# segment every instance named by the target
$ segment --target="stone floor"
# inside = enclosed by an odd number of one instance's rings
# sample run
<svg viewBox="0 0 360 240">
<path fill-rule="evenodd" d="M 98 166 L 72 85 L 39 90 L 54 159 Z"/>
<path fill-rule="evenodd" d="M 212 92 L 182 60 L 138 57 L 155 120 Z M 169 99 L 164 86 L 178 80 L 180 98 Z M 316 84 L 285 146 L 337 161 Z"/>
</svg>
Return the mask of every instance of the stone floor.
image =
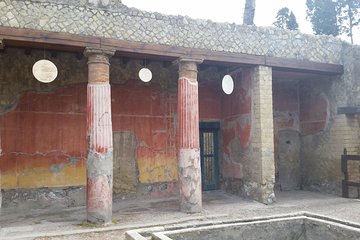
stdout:
<svg viewBox="0 0 360 240">
<path fill-rule="evenodd" d="M 56 207 L 41 209 L 30 209 L 12 208 L 2 209 L 0 221 L 0 239 L 124 239 L 124 234 L 126 230 L 153 226 L 205 221 L 211 220 L 244 219 L 263 216 L 267 216 L 306 211 L 360 224 L 360 199 L 346 199 L 331 195 L 303 191 L 277 192 L 277 202 L 269 206 L 218 191 L 203 193 L 203 212 L 191 215 L 179 212 L 179 204 L 177 199 L 137 200 L 132 199 L 116 201 L 113 207 L 113 225 L 105 227 L 96 227 L 89 225 L 84 222 L 86 215 L 84 207 L 70 208 L 65 209 Z"/>
</svg>

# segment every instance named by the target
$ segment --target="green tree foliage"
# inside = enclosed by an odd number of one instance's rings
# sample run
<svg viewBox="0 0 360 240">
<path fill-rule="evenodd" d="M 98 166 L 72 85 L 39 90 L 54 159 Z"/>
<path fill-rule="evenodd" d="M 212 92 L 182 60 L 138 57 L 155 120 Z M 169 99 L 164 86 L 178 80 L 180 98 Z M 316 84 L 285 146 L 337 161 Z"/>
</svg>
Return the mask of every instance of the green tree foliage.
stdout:
<svg viewBox="0 0 360 240">
<path fill-rule="evenodd" d="M 338 17 L 339 23 L 341 26 L 341 32 L 346 34 L 350 37 L 352 45 L 353 43 L 353 29 L 360 24 L 360 0 L 337 0 L 338 12 Z"/>
<path fill-rule="evenodd" d="M 337 20 L 337 2 L 332 0 L 306 0 L 307 10 L 307 15 L 311 22 L 313 27 L 312 27 L 315 34 L 321 34 L 337 36 L 340 34 L 340 27 Z M 351 0 L 349 1 L 355 1 Z M 354 0 L 357 1 L 359 0 Z"/>
<path fill-rule="evenodd" d="M 296 18 L 293 12 L 291 10 L 289 17 L 289 21 L 287 23 L 287 28 L 291 30 L 297 30 L 299 26 L 297 22 Z"/>
<path fill-rule="evenodd" d="M 279 28 L 285 29 L 286 28 L 286 24 L 288 20 L 289 13 L 289 9 L 286 7 L 284 7 L 279 10 L 276 17 L 276 21 L 272 24 L 275 26 Z"/>
<path fill-rule="evenodd" d="M 296 20 L 296 18 L 292 11 L 290 13 L 290 10 L 286 7 L 284 7 L 279 10 L 276 17 L 276 21 L 272 24 L 275 26 L 279 28 L 285 29 L 296 30 L 298 29 L 298 24 Z"/>
</svg>

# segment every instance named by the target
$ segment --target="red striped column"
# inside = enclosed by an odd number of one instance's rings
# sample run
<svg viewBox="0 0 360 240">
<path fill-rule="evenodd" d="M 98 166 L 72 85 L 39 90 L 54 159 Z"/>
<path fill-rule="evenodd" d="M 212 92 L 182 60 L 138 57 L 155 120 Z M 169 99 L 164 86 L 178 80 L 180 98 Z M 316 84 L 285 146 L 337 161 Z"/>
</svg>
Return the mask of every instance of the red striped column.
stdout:
<svg viewBox="0 0 360 240">
<path fill-rule="evenodd" d="M 181 211 L 188 213 L 196 213 L 201 211 L 202 207 L 201 171 L 200 166 L 199 132 L 199 116 L 198 93 L 197 70 L 197 64 L 201 63 L 201 60 L 187 59 L 181 58 L 179 62 L 178 98 L 178 153 L 180 201 L 180 205 Z"/>
<path fill-rule="evenodd" d="M 1 182 L 2 168 L 1 170 L 0 168 L 0 210 L 2 206 L 2 194 L 1 187 L 2 189 Z M 0 120 L 1 125 L 0 130 L 0 158 L 2 154 L 1 134 L 1 127 L 3 126 L 2 122 L 2 118 L 0 118 L 1 122 Z M 4 49 L 4 44 L 3 39 L 0 39 L 0 50 Z"/>
<path fill-rule="evenodd" d="M 111 91 L 109 81 L 109 57 L 113 55 L 114 51 L 99 49 L 86 48 L 84 55 L 88 57 L 88 75 L 87 98 L 87 125 L 88 147 L 87 170 L 87 221 L 92 223 L 101 224 L 109 224 L 112 220 L 112 200 L 113 178 L 113 143 L 111 113 Z"/>
</svg>

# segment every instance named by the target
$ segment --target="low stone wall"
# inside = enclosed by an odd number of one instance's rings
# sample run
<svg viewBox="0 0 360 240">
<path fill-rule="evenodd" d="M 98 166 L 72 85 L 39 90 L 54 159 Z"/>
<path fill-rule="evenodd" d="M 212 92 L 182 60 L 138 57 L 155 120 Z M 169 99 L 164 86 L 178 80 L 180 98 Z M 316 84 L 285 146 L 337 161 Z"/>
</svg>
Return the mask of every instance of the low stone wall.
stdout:
<svg viewBox="0 0 360 240">
<path fill-rule="evenodd" d="M 360 226 L 354 223 L 342 221 L 338 219 L 330 218 L 324 216 L 306 213 L 298 213 L 287 215 L 280 215 L 261 218 L 247 219 L 240 219 L 208 221 L 203 221 L 200 223 L 184 223 L 141 229 L 131 230 L 126 232 L 126 239 L 144 240 L 149 238 L 160 240 L 191 240 L 220 239 L 234 240 L 239 238 L 253 240 L 257 239 L 282 240 L 308 239 L 317 240 L 330 239 L 328 240 L 345 239 L 354 240 L 360 238 Z"/>
<path fill-rule="evenodd" d="M 66 5 L 84 7 L 84 6 L 91 7 L 101 8 L 108 9 L 115 9 L 122 6 L 123 5 L 121 0 L 29 0 L 33 2 L 44 3 L 50 3 Z"/>
<path fill-rule="evenodd" d="M 86 202 L 86 188 L 83 186 L 75 187 L 55 188 L 49 188 L 27 189 L 19 189 L 3 190 L 3 207 L 8 208 L 13 208 L 13 207 L 26 209 L 37 208 L 53 207 L 57 206 L 62 207 L 69 207 L 84 206 Z"/>
</svg>

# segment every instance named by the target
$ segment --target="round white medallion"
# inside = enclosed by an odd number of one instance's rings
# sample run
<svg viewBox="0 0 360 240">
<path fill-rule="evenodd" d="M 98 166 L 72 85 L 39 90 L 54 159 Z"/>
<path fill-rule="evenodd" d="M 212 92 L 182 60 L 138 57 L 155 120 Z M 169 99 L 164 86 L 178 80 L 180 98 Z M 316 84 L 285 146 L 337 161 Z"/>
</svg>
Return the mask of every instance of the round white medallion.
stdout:
<svg viewBox="0 0 360 240">
<path fill-rule="evenodd" d="M 48 60 L 43 59 L 36 62 L 33 66 L 32 71 L 35 78 L 39 81 L 43 83 L 49 83 L 55 80 L 58 74 L 58 72 L 57 68 L 55 64 Z"/>
<path fill-rule="evenodd" d="M 139 78 L 144 82 L 149 82 L 152 78 L 152 72 L 147 68 L 142 68 L 139 72 Z"/>
<path fill-rule="evenodd" d="M 228 94 L 228 95 L 232 93 L 234 89 L 234 82 L 231 76 L 229 75 L 225 75 L 222 80 L 222 88 L 224 92 L 224 93 Z"/>
</svg>

